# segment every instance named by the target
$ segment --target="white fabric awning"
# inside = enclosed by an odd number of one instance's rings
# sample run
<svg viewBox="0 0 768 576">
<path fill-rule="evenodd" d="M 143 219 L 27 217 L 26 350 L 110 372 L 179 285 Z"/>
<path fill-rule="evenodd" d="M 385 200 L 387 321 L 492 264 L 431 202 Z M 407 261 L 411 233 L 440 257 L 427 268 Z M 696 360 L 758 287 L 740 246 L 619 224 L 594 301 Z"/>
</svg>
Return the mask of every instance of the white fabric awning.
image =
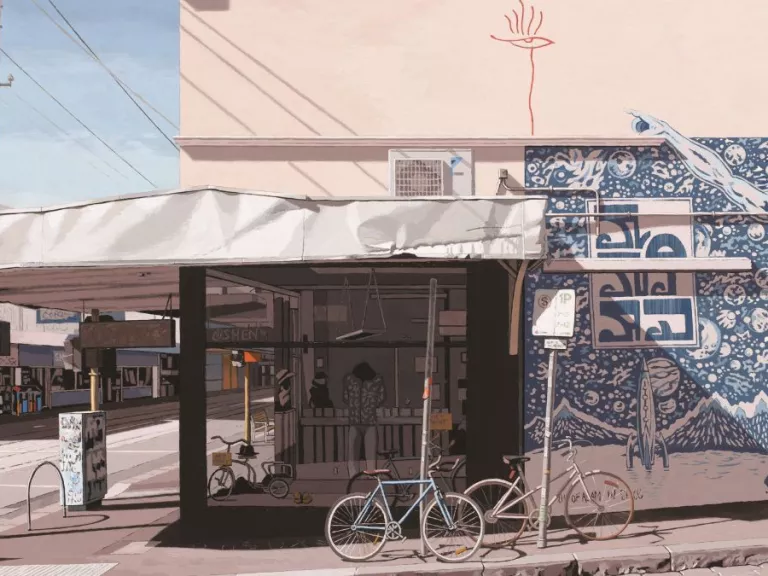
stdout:
<svg viewBox="0 0 768 576">
<path fill-rule="evenodd" d="M 545 212 L 548 198 L 541 196 L 440 197 L 408 199 L 384 197 L 318 199 L 204 187 L 166 192 L 134 195 L 83 203 L 37 209 L 0 211 L 0 299 L 18 304 L 77 310 L 82 307 L 98 307 L 86 288 L 93 281 L 104 292 L 112 282 L 121 284 L 120 292 L 105 297 L 101 310 L 154 310 L 160 289 L 165 302 L 176 293 L 177 267 L 184 265 L 226 265 L 359 260 L 408 254 L 431 259 L 537 259 L 545 255 Z M 116 297 L 141 300 L 114 308 Z M 50 291 L 66 291 L 73 290 L 65 299 Z M 150 277 L 158 278 L 156 286 L 148 284 Z M 141 272 L 144 267 L 154 267 L 153 271 Z M 80 298 L 81 306 L 70 303 Z"/>
</svg>

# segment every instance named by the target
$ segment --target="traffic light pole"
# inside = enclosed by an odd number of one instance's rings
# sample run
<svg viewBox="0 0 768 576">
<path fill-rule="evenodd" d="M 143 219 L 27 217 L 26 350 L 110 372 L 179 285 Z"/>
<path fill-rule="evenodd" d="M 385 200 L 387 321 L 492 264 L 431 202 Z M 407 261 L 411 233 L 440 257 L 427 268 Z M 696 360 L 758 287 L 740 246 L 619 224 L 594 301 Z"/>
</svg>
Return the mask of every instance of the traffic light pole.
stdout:
<svg viewBox="0 0 768 576">
<path fill-rule="evenodd" d="M 90 395 L 91 411 L 97 411 L 99 408 L 99 398 L 98 394 L 99 374 L 96 368 L 90 366 Z M 98 309 L 93 309 L 91 312 L 91 322 L 98 322 L 99 320 L 100 313 Z M 95 357 L 100 357 L 101 352 L 97 349 Z"/>
</svg>

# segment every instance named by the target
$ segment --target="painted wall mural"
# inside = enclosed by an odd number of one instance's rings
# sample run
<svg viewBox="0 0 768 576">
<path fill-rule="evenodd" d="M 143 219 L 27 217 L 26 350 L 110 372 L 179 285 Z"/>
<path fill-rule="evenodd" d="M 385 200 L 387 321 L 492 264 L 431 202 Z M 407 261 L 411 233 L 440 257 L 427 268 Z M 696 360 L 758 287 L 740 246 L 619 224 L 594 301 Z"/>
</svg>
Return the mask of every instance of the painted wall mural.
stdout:
<svg viewBox="0 0 768 576">
<path fill-rule="evenodd" d="M 553 437 L 581 440 L 579 459 L 622 475 L 635 488 L 638 508 L 672 507 L 723 502 L 763 500 L 768 490 L 768 269 L 767 216 L 742 213 L 766 210 L 768 197 L 768 139 L 688 139 L 653 117 L 635 113 L 635 130 L 665 136 L 672 146 L 625 148 L 529 148 L 526 152 L 526 186 L 591 187 L 600 189 L 600 210 L 609 214 L 595 220 L 575 215 L 595 210 L 594 200 L 580 193 L 552 198 L 550 210 L 565 215 L 549 222 L 550 250 L 555 257 L 747 257 L 753 261 L 752 273 L 708 273 L 545 274 L 538 270 L 530 273 L 526 291 L 527 324 L 530 332 L 533 293 L 539 288 L 574 288 L 577 293 L 577 333 L 559 359 Z M 540 341 L 535 340 L 526 350 L 526 449 L 534 458 L 530 468 L 532 480 L 541 472 L 537 459 L 543 436 L 547 358 Z M 711 212 L 728 212 L 734 215 L 712 216 Z"/>
<path fill-rule="evenodd" d="M 536 10 L 535 6 L 529 6 L 527 11 L 523 0 L 519 0 L 519 10 L 513 10 L 514 24 L 512 18 L 508 15 L 504 15 L 511 36 L 501 37 L 491 34 L 491 38 L 497 41 L 503 42 L 520 49 L 527 50 L 530 62 L 530 77 L 527 103 L 530 121 L 530 134 L 535 135 L 535 121 L 533 105 L 533 95 L 535 83 L 535 74 L 536 70 L 534 54 L 536 50 L 554 44 L 551 39 L 538 35 L 544 21 L 544 12 Z"/>
</svg>

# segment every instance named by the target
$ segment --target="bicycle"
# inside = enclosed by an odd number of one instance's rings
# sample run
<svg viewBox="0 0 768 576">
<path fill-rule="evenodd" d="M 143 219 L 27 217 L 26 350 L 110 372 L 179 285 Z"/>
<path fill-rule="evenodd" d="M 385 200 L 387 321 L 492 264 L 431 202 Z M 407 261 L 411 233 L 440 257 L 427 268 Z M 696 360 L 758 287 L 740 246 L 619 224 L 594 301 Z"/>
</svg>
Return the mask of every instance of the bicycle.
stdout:
<svg viewBox="0 0 768 576">
<path fill-rule="evenodd" d="M 484 534 L 484 523 L 482 510 L 471 498 L 459 493 L 443 493 L 433 478 L 442 457 L 428 467 L 428 479 L 382 481 L 381 477 L 389 474 L 390 470 L 380 469 L 365 472 L 369 476 L 376 479 L 377 487 L 368 494 L 353 494 L 344 496 L 335 503 L 327 516 L 325 528 L 326 539 L 334 552 L 343 559 L 351 561 L 363 561 L 371 558 L 380 552 L 387 540 L 404 540 L 402 525 L 416 508 L 432 493 L 433 497 L 426 506 L 420 528 L 421 535 L 429 550 L 441 560 L 448 562 L 459 562 L 467 560 L 475 554 L 481 545 Z M 423 485 L 424 491 L 408 509 L 399 520 L 395 520 L 385 492 L 385 485 Z M 371 546 L 357 555 L 347 550 L 348 546 Z M 441 537 L 447 537 L 451 542 L 441 546 Z M 457 541 L 463 538 L 465 542 Z"/>
<path fill-rule="evenodd" d="M 574 461 L 577 451 L 571 440 L 567 438 L 559 447 L 569 447 L 561 454 L 569 464 L 565 471 L 554 477 L 551 482 L 556 482 L 567 475 L 567 479 L 549 502 L 549 510 L 568 487 L 564 502 L 564 507 L 565 522 L 583 538 L 589 540 L 609 540 L 618 537 L 631 522 L 634 511 L 634 496 L 628 484 L 620 477 L 612 473 L 596 470 L 584 473 Z M 524 456 L 512 455 L 503 457 L 503 462 L 510 468 L 509 481 L 501 479 L 486 479 L 473 484 L 463 493 L 472 498 L 483 510 L 486 527 L 485 545 L 492 548 L 502 547 L 515 542 L 529 523 L 533 529 L 537 529 L 539 509 L 532 495 L 540 490 L 541 485 L 529 490 L 521 465 L 531 459 Z M 629 507 L 625 517 L 616 517 L 614 512 L 606 512 L 610 508 L 624 503 Z M 614 530 L 604 534 L 599 533 L 598 522 L 604 512 L 611 522 L 603 526 Z M 593 507 L 593 514 L 586 513 L 574 514 L 573 507 L 580 503 Z M 578 521 L 594 516 L 594 522 L 583 526 Z M 551 516 L 546 519 L 549 526 Z"/>
<path fill-rule="evenodd" d="M 447 492 L 458 492 L 456 480 L 460 472 L 464 470 L 466 463 L 466 456 L 457 456 L 455 460 L 441 463 L 436 472 L 440 474 Z M 400 457 L 394 458 L 399 454 L 398 450 L 377 451 L 378 456 L 386 459 L 382 468 L 391 471 L 387 474 L 382 475 L 381 479 L 385 482 L 402 481 L 401 476 L 395 462 L 399 461 L 414 460 L 410 458 Z M 350 477 L 346 490 L 346 494 L 363 493 L 370 493 L 376 486 L 375 480 L 362 471 Z M 391 485 L 387 490 L 388 504 L 393 507 L 400 503 L 409 501 L 416 497 L 412 492 L 413 485 Z M 443 450 L 432 441 L 429 442 L 430 456 Z M 415 474 L 409 479 L 417 479 L 419 474 Z M 449 474 L 449 481 L 445 481 L 445 474 Z"/>
<path fill-rule="evenodd" d="M 268 461 L 261 463 L 261 467 L 264 474 L 262 481 L 258 483 L 256 470 L 252 467 L 249 461 L 258 457 L 258 453 L 254 452 L 250 454 L 245 453 L 241 450 L 238 458 L 233 460 L 231 450 L 232 446 L 241 443 L 245 446 L 251 446 L 243 438 L 230 442 L 226 441 L 220 436 L 212 436 L 211 440 L 218 439 L 227 446 L 226 451 L 214 454 L 214 464 L 216 464 L 218 456 L 219 467 L 209 476 L 208 487 L 209 496 L 215 501 L 226 500 L 232 493 L 236 480 L 232 464 L 236 463 L 246 468 L 246 481 L 252 490 L 263 490 L 276 499 L 284 499 L 290 491 L 290 481 L 293 476 L 293 469 L 291 465 L 280 462 Z"/>
</svg>

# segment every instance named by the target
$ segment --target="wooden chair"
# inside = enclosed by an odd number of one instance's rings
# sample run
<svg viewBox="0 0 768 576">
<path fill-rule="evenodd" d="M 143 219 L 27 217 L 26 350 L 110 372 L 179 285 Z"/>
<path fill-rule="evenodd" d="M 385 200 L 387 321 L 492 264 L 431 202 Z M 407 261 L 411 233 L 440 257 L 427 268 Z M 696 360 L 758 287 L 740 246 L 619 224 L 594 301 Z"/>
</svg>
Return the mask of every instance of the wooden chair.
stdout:
<svg viewBox="0 0 768 576">
<path fill-rule="evenodd" d="M 253 437 L 260 433 L 264 433 L 265 441 L 274 440 L 274 419 L 270 419 L 269 414 L 266 409 L 255 409 L 251 414 L 252 430 Z"/>
</svg>

